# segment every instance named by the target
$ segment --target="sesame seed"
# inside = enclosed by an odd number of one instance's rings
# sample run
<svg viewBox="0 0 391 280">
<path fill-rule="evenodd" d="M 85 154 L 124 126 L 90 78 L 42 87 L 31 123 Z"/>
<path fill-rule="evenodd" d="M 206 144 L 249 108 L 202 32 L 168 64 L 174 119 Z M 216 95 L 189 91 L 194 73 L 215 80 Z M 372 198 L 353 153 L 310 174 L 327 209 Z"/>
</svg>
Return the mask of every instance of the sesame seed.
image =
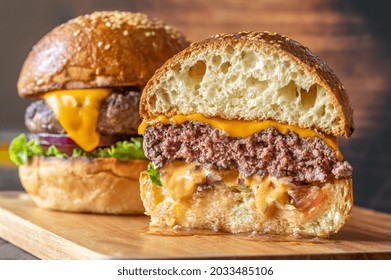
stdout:
<svg viewBox="0 0 391 280">
<path fill-rule="evenodd" d="M 111 45 L 110 44 L 106 44 L 104 48 L 105 50 L 109 50 L 111 47 Z"/>
<path fill-rule="evenodd" d="M 159 30 L 163 29 L 166 33 L 166 35 L 163 35 L 173 40 L 181 40 L 184 38 L 182 34 L 171 26 L 167 25 L 161 21 L 154 18 L 150 19 L 144 14 L 140 13 L 136 13 L 116 11 L 105 11 L 101 12 L 95 12 L 91 14 L 80 16 L 72 20 L 73 21 L 78 23 L 81 25 L 87 22 L 87 26 L 91 26 L 92 33 L 95 29 L 99 29 L 99 25 L 103 25 L 109 27 L 113 30 L 118 29 L 124 29 L 123 35 L 128 36 L 133 29 L 146 30 L 149 32 L 147 36 L 154 36 L 157 34 L 152 31 L 155 30 Z"/>
<path fill-rule="evenodd" d="M 103 43 L 104 42 L 100 41 L 98 43 L 98 47 L 102 47 Z"/>
<path fill-rule="evenodd" d="M 74 37 L 76 37 L 80 34 L 81 30 L 76 30 L 73 34 Z"/>
</svg>

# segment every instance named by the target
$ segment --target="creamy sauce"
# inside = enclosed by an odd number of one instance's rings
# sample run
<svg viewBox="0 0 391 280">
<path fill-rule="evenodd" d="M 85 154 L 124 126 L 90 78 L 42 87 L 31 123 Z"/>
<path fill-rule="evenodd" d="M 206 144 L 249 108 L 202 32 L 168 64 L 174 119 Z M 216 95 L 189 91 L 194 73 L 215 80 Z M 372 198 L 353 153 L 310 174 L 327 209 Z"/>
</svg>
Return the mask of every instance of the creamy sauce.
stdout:
<svg viewBox="0 0 391 280">
<path fill-rule="evenodd" d="M 283 180 L 279 180 L 270 176 L 266 176 L 262 177 L 258 176 L 252 176 L 245 179 L 245 185 L 250 186 L 254 194 L 255 198 L 255 202 L 259 213 L 264 216 L 268 217 L 272 216 L 278 203 L 282 205 L 288 203 L 289 199 L 287 192 L 290 187 Z"/>
<path fill-rule="evenodd" d="M 206 182 L 206 171 L 202 168 L 196 168 L 197 164 L 188 164 L 181 162 L 177 161 L 172 163 L 166 164 L 164 167 L 160 169 L 161 175 L 161 181 L 163 185 L 167 190 L 171 198 L 178 202 L 187 202 L 192 196 L 195 192 L 198 185 Z"/>
<path fill-rule="evenodd" d="M 194 163 L 187 163 L 179 161 L 174 162 L 166 165 L 161 169 L 161 180 L 164 187 L 168 192 L 172 199 L 181 205 L 187 204 L 196 191 L 198 186 L 207 182 L 207 175 L 219 176 L 223 185 L 228 186 L 238 186 L 238 182 L 240 178 L 238 170 L 228 171 L 209 171 Z M 270 176 L 262 177 L 257 175 L 245 178 L 244 185 L 250 188 L 254 194 L 256 206 L 259 212 L 267 218 L 272 215 L 278 203 L 282 205 L 288 203 L 289 199 L 287 192 L 290 187 L 284 180 L 274 178 Z"/>
</svg>

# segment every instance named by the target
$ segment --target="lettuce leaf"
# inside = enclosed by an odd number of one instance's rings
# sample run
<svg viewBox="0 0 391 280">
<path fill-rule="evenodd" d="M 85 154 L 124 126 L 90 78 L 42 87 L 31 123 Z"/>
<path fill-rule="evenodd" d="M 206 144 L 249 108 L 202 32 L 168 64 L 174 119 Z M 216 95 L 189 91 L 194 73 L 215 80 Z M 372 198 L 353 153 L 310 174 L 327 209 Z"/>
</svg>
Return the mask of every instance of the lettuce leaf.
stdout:
<svg viewBox="0 0 391 280">
<path fill-rule="evenodd" d="M 66 158 L 69 156 L 66 154 L 61 152 L 56 146 L 52 145 L 47 149 L 47 150 L 44 155 L 47 156 L 54 156 L 60 158 Z M 38 143 L 37 145 L 39 145 Z"/>
<path fill-rule="evenodd" d="M 12 140 L 9 147 L 9 152 L 10 158 L 16 165 L 20 165 L 25 164 L 28 160 L 30 158 L 34 155 L 45 155 L 45 152 L 43 148 L 34 140 L 30 140 L 26 143 L 26 137 L 23 133 Z"/>
<path fill-rule="evenodd" d="M 146 159 L 142 147 L 142 137 L 136 138 L 131 138 L 131 141 L 119 141 L 114 145 L 108 148 L 99 148 L 93 151 L 92 153 L 94 157 L 112 157 L 117 158 L 124 161 L 129 160 L 134 160 L 139 159 L 141 160 Z"/>
<path fill-rule="evenodd" d="M 153 184 L 158 186 L 162 186 L 161 180 L 160 179 L 160 175 L 159 171 L 156 170 L 152 162 L 151 161 L 148 165 L 147 171 L 147 175 L 148 175 L 152 183 Z"/>
<path fill-rule="evenodd" d="M 81 156 L 93 158 L 100 157 L 111 157 L 126 161 L 138 159 L 142 160 L 146 159 L 142 147 L 142 140 L 141 136 L 136 138 L 133 138 L 129 141 L 120 141 L 110 147 L 99 148 L 91 152 L 86 152 L 79 147 L 74 147 L 71 157 L 75 158 Z M 52 145 L 46 150 L 34 139 L 27 141 L 26 136 L 22 134 L 13 139 L 9 147 L 9 151 L 10 159 L 17 165 L 21 165 L 26 164 L 29 159 L 35 155 L 48 156 L 53 156 L 61 158 L 69 158 L 67 154 L 61 152 L 57 147 Z"/>
<path fill-rule="evenodd" d="M 88 156 L 88 153 L 83 150 L 79 147 L 75 147 L 73 150 L 72 155 L 72 157 L 87 156 Z"/>
</svg>

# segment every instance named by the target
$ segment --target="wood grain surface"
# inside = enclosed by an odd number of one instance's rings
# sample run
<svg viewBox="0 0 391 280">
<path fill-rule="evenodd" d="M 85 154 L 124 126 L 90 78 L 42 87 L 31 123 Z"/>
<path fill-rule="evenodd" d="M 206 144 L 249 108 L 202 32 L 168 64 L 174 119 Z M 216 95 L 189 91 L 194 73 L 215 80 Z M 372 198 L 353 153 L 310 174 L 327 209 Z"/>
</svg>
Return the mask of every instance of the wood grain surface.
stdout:
<svg viewBox="0 0 391 280">
<path fill-rule="evenodd" d="M 191 41 L 198 41 L 217 33 L 247 30 L 265 30 L 282 33 L 306 45 L 333 68 L 347 90 L 355 110 L 356 131 L 350 140 L 340 139 L 340 146 L 346 160 L 350 162 L 354 168 L 353 177 L 355 203 L 361 206 L 391 213 L 391 147 L 388 142 L 391 136 L 391 82 L 389 78 L 391 70 L 391 20 L 388 1 L 324 0 L 305 1 L 299 0 L 284 1 L 280 0 L 246 1 L 242 0 L 194 0 L 190 1 L 174 0 L 155 1 L 151 0 L 120 0 L 116 1 L 96 0 L 92 1 L 64 0 L 52 1 L 48 0 L 20 1 L 1 1 L 1 10 L 6 11 L 0 19 L 0 23 L 3 41 L 1 54 L 2 92 L 0 99 L 0 140 L 4 133 L 4 129 L 23 129 L 23 114 L 28 102 L 22 100 L 17 96 L 15 84 L 22 64 L 33 44 L 37 42 L 41 36 L 57 25 L 76 16 L 98 10 L 111 10 L 115 9 L 146 13 L 152 17 L 157 17 L 175 26 L 186 34 Z M 16 172 L 7 167 L 0 169 L 0 190 L 21 189 Z M 0 258 L 32 258 L 32 256 L 0 239 Z M 358 233 L 367 242 L 365 233 Z M 355 209 L 354 218 L 358 215 Z M 381 221 L 373 221 L 376 225 Z M 345 233 L 344 229 L 338 236 Z"/>
<path fill-rule="evenodd" d="M 218 234 L 210 232 L 191 232 L 156 229 L 148 227 L 149 218 L 145 216 L 118 216 L 68 213 L 45 210 L 37 207 L 25 193 L 15 192 L 1 192 L 0 197 L 0 236 L 21 248 L 42 259 L 387 259 L 391 258 L 391 215 L 372 211 L 357 207 L 353 211 L 353 216 L 350 222 L 337 234 L 333 235 L 331 239 L 300 239 L 259 236 L 244 234 L 240 235 Z"/>
</svg>

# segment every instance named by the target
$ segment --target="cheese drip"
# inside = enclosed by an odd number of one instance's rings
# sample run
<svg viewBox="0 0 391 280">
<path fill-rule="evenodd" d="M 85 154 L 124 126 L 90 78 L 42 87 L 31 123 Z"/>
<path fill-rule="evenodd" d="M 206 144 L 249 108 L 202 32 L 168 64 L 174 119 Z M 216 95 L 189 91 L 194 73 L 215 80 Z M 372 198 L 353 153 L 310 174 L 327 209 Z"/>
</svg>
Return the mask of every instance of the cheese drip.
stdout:
<svg viewBox="0 0 391 280">
<path fill-rule="evenodd" d="M 218 176 L 222 179 L 220 183 L 212 183 L 229 187 L 238 187 L 239 173 L 237 170 L 218 171 L 212 170 L 207 170 L 196 164 L 192 163 L 187 163 L 179 161 L 167 164 L 161 169 L 161 180 L 164 187 L 167 191 L 169 195 L 174 201 L 183 205 L 187 205 L 200 184 L 207 183 L 207 175 Z M 283 206 L 289 202 L 289 197 L 287 192 L 292 186 L 283 179 L 278 179 L 267 175 L 263 177 L 257 175 L 245 178 L 244 184 L 247 189 L 253 192 L 256 206 L 258 211 L 262 216 L 269 217 L 273 215 L 277 205 Z"/>
<path fill-rule="evenodd" d="M 289 197 L 287 192 L 291 186 L 282 179 L 277 179 L 271 176 L 266 176 L 262 177 L 258 175 L 249 177 L 245 179 L 245 185 L 250 186 L 254 194 L 255 198 L 255 204 L 259 213 L 264 216 L 268 217 L 272 216 L 275 210 L 277 205 L 283 205 L 288 203 Z"/>
<path fill-rule="evenodd" d="M 102 102 L 111 92 L 111 90 L 102 88 L 100 89 L 78 89 L 54 91 L 46 93 L 43 97 L 54 113 L 57 119 L 70 138 L 74 141 L 84 150 L 88 152 L 93 150 L 99 145 L 100 139 L 100 135 L 97 129 L 97 124 L 99 116 L 100 106 Z"/>
<path fill-rule="evenodd" d="M 138 130 L 139 134 L 142 134 L 147 126 L 154 126 L 160 123 L 169 124 L 169 123 L 179 125 L 189 121 L 194 121 L 206 123 L 217 129 L 222 130 L 231 137 L 239 137 L 244 138 L 252 135 L 253 134 L 271 127 L 273 127 L 281 133 L 286 134 L 290 132 L 295 132 L 300 138 L 308 138 L 319 137 L 330 147 L 336 152 L 336 156 L 339 161 L 343 160 L 342 154 L 340 153 L 337 142 L 336 137 L 320 134 L 313 130 L 297 127 L 299 126 L 282 124 L 271 120 L 258 121 L 238 120 L 228 120 L 217 117 L 208 118 L 200 114 L 192 114 L 188 115 L 176 115 L 169 118 L 163 115 L 160 115 L 154 118 L 148 120 L 144 120 L 140 125 Z"/>
</svg>

